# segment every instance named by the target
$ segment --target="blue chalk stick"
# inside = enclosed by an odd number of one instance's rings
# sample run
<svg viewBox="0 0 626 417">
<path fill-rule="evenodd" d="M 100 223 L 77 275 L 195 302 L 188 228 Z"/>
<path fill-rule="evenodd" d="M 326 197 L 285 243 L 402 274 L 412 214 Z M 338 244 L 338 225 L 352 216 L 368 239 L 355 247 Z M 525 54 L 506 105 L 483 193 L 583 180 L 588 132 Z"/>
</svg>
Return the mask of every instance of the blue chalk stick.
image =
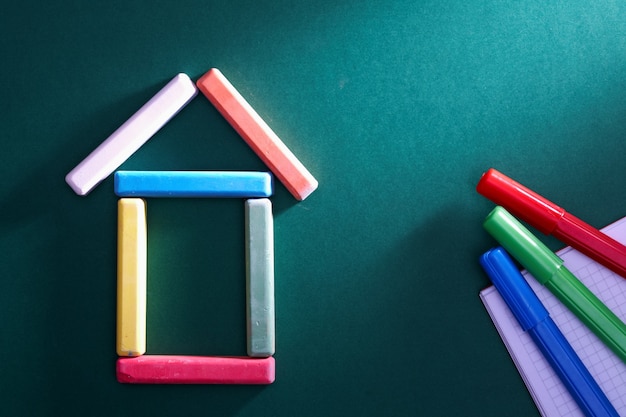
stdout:
<svg viewBox="0 0 626 417">
<path fill-rule="evenodd" d="M 187 197 L 222 198 L 259 198 L 272 196 L 273 190 L 273 181 L 270 173 L 260 172 L 212 171 L 117 171 L 114 180 L 115 194 L 121 197 L 165 197 L 169 198 L 178 197 L 183 198 Z"/>
</svg>

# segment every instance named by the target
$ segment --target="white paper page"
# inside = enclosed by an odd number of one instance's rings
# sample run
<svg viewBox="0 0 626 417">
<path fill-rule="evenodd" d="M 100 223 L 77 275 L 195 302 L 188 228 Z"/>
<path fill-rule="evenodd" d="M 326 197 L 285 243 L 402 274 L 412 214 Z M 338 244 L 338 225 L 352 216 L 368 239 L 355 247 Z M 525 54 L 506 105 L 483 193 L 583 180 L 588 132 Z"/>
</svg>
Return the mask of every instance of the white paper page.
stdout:
<svg viewBox="0 0 626 417">
<path fill-rule="evenodd" d="M 542 416 L 547 417 L 567 416 L 584 417 L 574 400 L 529 336 L 522 329 L 495 288 L 492 286 L 480 292 L 480 296 Z M 542 286 L 527 272 L 523 271 L 524 276 L 550 314 L 552 318 L 620 415 L 626 416 L 626 365 L 614 354 L 548 290 Z M 626 279 L 612 272 L 579 252 L 568 247 L 557 253 L 565 262 L 565 266 L 620 318 L 626 322 Z M 626 243 L 626 217 L 606 227 L 603 231 L 620 242 Z"/>
</svg>

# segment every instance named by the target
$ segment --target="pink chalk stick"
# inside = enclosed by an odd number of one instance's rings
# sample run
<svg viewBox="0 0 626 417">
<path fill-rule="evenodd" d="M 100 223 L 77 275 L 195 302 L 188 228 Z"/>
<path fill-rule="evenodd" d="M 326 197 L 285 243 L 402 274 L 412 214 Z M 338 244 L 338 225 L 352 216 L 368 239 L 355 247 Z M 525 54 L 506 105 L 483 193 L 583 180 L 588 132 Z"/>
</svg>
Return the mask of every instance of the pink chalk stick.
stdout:
<svg viewBox="0 0 626 417">
<path fill-rule="evenodd" d="M 259 359 L 244 357 L 212 357 L 168 355 L 146 355 L 132 358 L 118 358 L 116 368 L 117 379 L 120 383 L 143 384 L 271 384 L 275 379 L 275 362 L 273 357 Z"/>
<path fill-rule="evenodd" d="M 298 200 L 303 200 L 317 188 L 318 182 L 240 94 L 217 68 L 212 68 L 196 82 L 199 89 L 211 102 L 285 186 Z"/>
</svg>

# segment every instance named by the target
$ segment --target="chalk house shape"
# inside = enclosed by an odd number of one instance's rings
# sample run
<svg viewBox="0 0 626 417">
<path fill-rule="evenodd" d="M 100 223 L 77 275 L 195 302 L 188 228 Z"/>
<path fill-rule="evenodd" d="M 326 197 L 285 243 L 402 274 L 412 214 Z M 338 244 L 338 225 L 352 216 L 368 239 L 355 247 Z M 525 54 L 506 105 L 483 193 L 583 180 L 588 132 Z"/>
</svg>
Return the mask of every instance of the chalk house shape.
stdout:
<svg viewBox="0 0 626 417">
<path fill-rule="evenodd" d="M 227 178 L 233 173 L 219 172 L 137 172 L 121 171 L 116 174 L 115 191 L 121 198 L 118 203 L 118 278 L 116 348 L 119 357 L 116 368 L 118 380 L 123 383 L 268 384 L 275 380 L 275 353 L 273 220 L 269 198 L 274 190 L 270 174 L 247 173 L 242 184 L 227 186 Z M 146 197 L 246 198 L 246 253 L 247 357 L 197 357 L 174 355 L 146 355 L 146 320 L 147 252 Z M 72 170 L 64 178 L 77 195 L 85 196 L 111 174 L 156 133 L 197 95 L 198 89 L 186 74 L 181 73 L 176 76 Z M 318 182 L 217 68 L 212 68 L 196 83 L 206 96 L 292 194 L 297 200 L 305 200 L 318 186 Z M 255 181 L 255 191 L 245 189 Z"/>
</svg>

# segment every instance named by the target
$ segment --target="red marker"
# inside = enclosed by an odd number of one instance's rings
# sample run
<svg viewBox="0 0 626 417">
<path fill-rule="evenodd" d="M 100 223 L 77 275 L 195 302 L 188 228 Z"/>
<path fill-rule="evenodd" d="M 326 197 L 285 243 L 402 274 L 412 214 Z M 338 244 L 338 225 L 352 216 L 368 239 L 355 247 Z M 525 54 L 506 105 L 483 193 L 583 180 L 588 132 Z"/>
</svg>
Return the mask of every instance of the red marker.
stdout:
<svg viewBox="0 0 626 417">
<path fill-rule="evenodd" d="M 581 252 L 620 275 L 626 278 L 626 247 L 602 232 L 567 212 L 563 209 L 505 175 L 492 168 L 483 175 L 477 186 L 477 191 L 498 205 L 502 206 L 517 217 L 528 223 L 543 233 L 552 235 L 566 244 Z"/>
</svg>

